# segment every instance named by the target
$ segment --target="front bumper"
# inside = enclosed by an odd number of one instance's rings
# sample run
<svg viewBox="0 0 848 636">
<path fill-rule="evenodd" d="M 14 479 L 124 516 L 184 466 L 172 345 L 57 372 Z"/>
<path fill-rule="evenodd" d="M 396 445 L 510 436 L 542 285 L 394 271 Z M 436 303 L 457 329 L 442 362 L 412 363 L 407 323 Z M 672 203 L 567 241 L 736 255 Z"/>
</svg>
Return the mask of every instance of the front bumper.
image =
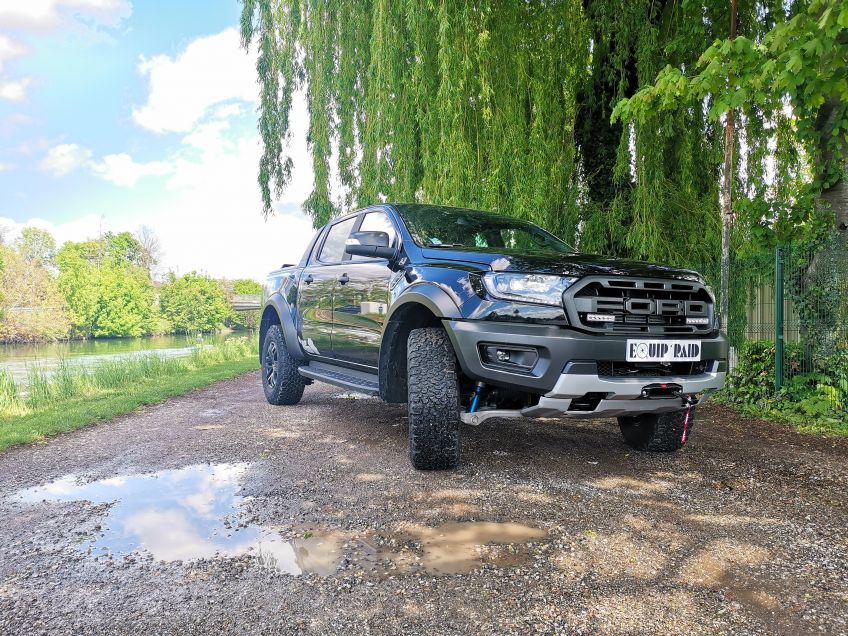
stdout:
<svg viewBox="0 0 848 636">
<path fill-rule="evenodd" d="M 694 396 L 697 401 L 722 387 L 726 378 L 728 347 L 726 338 L 720 334 L 713 338 L 701 338 L 701 359 L 713 361 L 702 374 L 679 376 L 635 376 L 621 377 L 603 376 L 598 373 L 598 362 L 620 362 L 625 360 L 627 336 L 597 336 L 552 326 L 481 321 L 444 321 L 464 373 L 473 379 L 487 384 L 521 390 L 540 395 L 538 404 L 514 412 L 514 416 L 587 418 L 677 411 L 686 405 L 681 397 L 647 398 L 642 394 L 646 386 L 661 383 L 679 385 L 681 395 Z M 484 364 L 480 354 L 481 346 L 499 344 L 535 347 L 540 355 L 530 372 L 518 373 Z M 500 411 L 463 414 L 463 420 L 476 424 L 488 417 L 501 417 L 513 414 Z M 586 411 L 585 398 L 589 394 L 595 396 L 596 406 Z"/>
<path fill-rule="evenodd" d="M 540 398 L 538 404 L 521 410 L 522 417 L 559 417 L 582 418 L 613 417 L 646 413 L 672 412 L 684 408 L 687 404 L 679 397 L 657 398 L 645 398 L 642 394 L 644 387 L 654 384 L 680 384 L 682 395 L 695 397 L 698 404 L 711 393 L 721 388 L 725 380 L 726 372 L 717 370 L 719 363 L 715 362 L 711 371 L 694 376 L 646 376 L 623 378 L 601 377 L 594 375 L 581 375 L 563 374 L 553 390 Z M 574 410 L 574 401 L 588 393 L 602 393 L 606 395 L 590 410 Z"/>
</svg>

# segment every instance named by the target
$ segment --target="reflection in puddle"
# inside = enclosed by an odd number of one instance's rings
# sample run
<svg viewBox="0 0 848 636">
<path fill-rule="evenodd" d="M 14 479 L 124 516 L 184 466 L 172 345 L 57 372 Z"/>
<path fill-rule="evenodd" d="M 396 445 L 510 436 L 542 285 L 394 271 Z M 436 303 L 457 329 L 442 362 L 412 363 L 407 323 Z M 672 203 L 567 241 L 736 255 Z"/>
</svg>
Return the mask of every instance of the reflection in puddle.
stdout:
<svg viewBox="0 0 848 636">
<path fill-rule="evenodd" d="M 527 560 L 527 555 L 515 551 L 515 545 L 546 537 L 547 533 L 540 529 L 517 523 L 467 522 L 457 522 L 442 525 L 434 528 L 417 526 L 412 528 L 412 533 L 418 537 L 424 551 L 424 567 L 431 574 L 456 574 L 470 572 L 484 564 L 482 548 L 496 544 L 510 546 L 513 550 L 503 554 L 492 554 L 489 560 L 497 565 L 515 566 Z"/>
<path fill-rule="evenodd" d="M 146 549 L 155 559 L 166 561 L 193 560 L 218 556 L 229 557 L 252 553 L 263 563 L 282 572 L 295 575 L 310 572 L 326 575 L 334 573 L 339 559 L 340 536 L 318 535 L 286 542 L 275 532 L 267 528 L 246 526 L 238 520 L 238 506 L 246 499 L 236 494 L 247 468 L 247 464 L 218 464 L 193 466 L 147 474 L 126 475 L 83 484 L 75 475 L 69 475 L 45 485 L 20 491 L 16 499 L 25 502 L 86 500 L 96 504 L 112 504 L 103 523 L 102 533 L 91 546 L 93 552 L 105 551 L 115 554 L 128 554 Z"/>
<path fill-rule="evenodd" d="M 80 550 L 99 555 L 126 555 L 143 551 L 162 561 L 187 561 L 215 557 L 234 557 L 249 554 L 264 566 L 292 575 L 311 573 L 327 576 L 335 574 L 343 561 L 346 569 L 365 570 L 375 577 L 422 573 L 438 576 L 467 573 L 489 563 L 497 567 L 515 567 L 530 559 L 529 543 L 548 536 L 544 530 L 518 523 L 456 522 L 433 527 L 403 523 L 395 533 L 362 532 L 355 535 L 332 530 L 303 532 L 302 538 L 287 541 L 271 528 L 249 525 L 239 518 L 240 506 L 249 499 L 237 494 L 248 467 L 242 464 L 199 465 L 153 473 L 128 475 L 84 483 L 75 475 L 69 475 L 45 485 L 19 491 L 15 497 L 18 501 L 30 503 L 45 501 L 87 501 L 97 504 L 110 504 L 96 538 L 80 546 Z M 358 477 L 365 482 L 379 481 L 384 475 L 363 473 Z"/>
<path fill-rule="evenodd" d="M 374 396 L 364 393 L 352 391 L 336 394 L 332 397 L 339 399 L 361 400 L 365 400 L 374 399 Z"/>
</svg>

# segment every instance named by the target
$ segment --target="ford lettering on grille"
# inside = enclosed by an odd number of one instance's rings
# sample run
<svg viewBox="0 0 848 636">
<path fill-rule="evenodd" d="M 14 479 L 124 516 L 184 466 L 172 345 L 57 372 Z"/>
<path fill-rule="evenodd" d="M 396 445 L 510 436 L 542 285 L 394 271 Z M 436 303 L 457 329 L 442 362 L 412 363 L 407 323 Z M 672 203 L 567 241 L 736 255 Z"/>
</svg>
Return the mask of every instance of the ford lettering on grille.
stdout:
<svg viewBox="0 0 848 636">
<path fill-rule="evenodd" d="M 694 281 L 601 277 L 588 277 L 566 291 L 563 298 L 566 311 L 573 323 L 595 332 L 669 335 L 676 334 L 706 334 L 713 330 L 713 301 L 703 284 Z"/>
</svg>

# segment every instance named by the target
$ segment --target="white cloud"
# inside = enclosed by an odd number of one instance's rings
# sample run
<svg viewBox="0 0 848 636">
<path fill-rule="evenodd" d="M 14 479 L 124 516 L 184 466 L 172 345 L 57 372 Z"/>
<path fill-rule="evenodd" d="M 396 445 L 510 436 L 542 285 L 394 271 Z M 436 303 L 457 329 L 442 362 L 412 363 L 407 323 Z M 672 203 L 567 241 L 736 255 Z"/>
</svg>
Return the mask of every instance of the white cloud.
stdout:
<svg viewBox="0 0 848 636">
<path fill-rule="evenodd" d="M 92 154 L 90 150 L 76 144 L 61 144 L 51 148 L 39 164 L 41 169 L 50 173 L 54 176 L 65 176 L 76 170 L 88 162 Z"/>
<path fill-rule="evenodd" d="M 0 79 L 0 99 L 3 99 L 11 101 L 20 101 L 24 99 L 26 95 L 26 90 L 31 82 L 31 78 L 24 78 L 16 80 L 4 80 Z"/>
<path fill-rule="evenodd" d="M 246 103 L 255 99 L 256 91 L 252 61 L 240 48 L 235 32 L 231 29 L 219 34 L 193 41 L 175 58 L 159 57 L 150 61 L 150 94 L 146 105 L 135 114 L 136 120 L 150 130 L 181 132 L 180 144 L 154 161 L 141 162 L 124 152 L 93 159 L 89 151 L 75 144 L 63 144 L 74 150 L 63 153 L 76 157 L 75 167 L 81 166 L 119 186 L 131 186 L 143 177 L 151 175 L 166 177 L 153 205 L 141 195 L 122 205 L 106 204 L 90 215 L 66 224 L 49 224 L 37 219 L 29 222 L 52 232 L 59 242 L 92 238 L 105 231 L 134 231 L 142 224 L 150 226 L 159 237 L 164 253 L 163 266 L 184 273 L 195 269 L 217 277 L 249 277 L 261 280 L 267 272 L 286 262 L 297 262 L 313 233 L 310 219 L 298 209 L 312 188 L 311 158 L 306 148 L 307 112 L 304 94 L 296 94 L 291 115 L 292 141 L 288 151 L 294 162 L 292 182 L 281 199 L 273 205 L 278 214 L 266 221 L 260 216 L 261 202 L 256 177 L 261 148 L 254 126 L 245 127 Z M 239 65 L 239 59 L 248 61 L 240 72 L 219 72 L 218 65 Z M 196 90 L 201 96 L 195 100 L 192 95 Z"/>
<path fill-rule="evenodd" d="M 21 231 L 24 227 L 36 227 L 50 232 L 60 245 L 68 241 L 83 241 L 98 236 L 102 228 L 103 219 L 93 213 L 70 221 L 58 224 L 39 218 L 33 218 L 24 223 L 19 223 L 9 218 L 0 217 L 0 228 L 8 228 L 9 232 L 6 236 L 7 242 L 11 242 L 20 235 Z"/>
<path fill-rule="evenodd" d="M 14 164 L 6 162 L 0 162 L 0 172 L 13 169 L 15 166 Z"/>
<path fill-rule="evenodd" d="M 140 178 L 147 176 L 163 176 L 173 171 L 172 165 L 164 161 L 155 161 L 144 163 L 135 162 L 130 155 L 123 153 L 106 155 L 100 162 L 93 162 L 92 167 L 94 173 L 102 178 L 120 186 L 133 187 Z"/>
<path fill-rule="evenodd" d="M 114 26 L 131 14 L 132 6 L 128 0 L 3 0 L 0 4 L 0 27 L 12 28 L 30 31 L 44 31 L 61 26 L 68 18 L 78 21 L 96 21 L 103 24 Z"/>
<path fill-rule="evenodd" d="M 256 131 L 237 134 L 233 125 L 236 112 L 225 119 L 209 119 L 184 135 L 181 145 L 161 161 L 138 162 L 126 154 L 109 155 L 99 160 L 91 158 L 90 151 L 74 143 L 54 147 L 48 155 L 76 158 L 75 168 L 83 167 L 120 186 L 131 186 L 141 177 L 154 174 L 168 176 L 162 198 L 153 206 L 143 197 L 128 206 L 109 206 L 67 223 L 51 223 L 42 219 L 33 219 L 25 223 L 51 231 L 60 244 L 68 240 L 79 241 L 96 237 L 103 231 L 136 231 L 142 223 L 152 228 L 159 237 L 164 253 L 164 266 L 180 273 L 196 270 L 218 277 L 247 277 L 261 280 L 267 272 L 286 262 L 297 262 L 313 233 L 311 220 L 298 209 L 312 188 L 311 164 L 305 141 L 307 115 L 304 95 L 296 95 L 292 114 L 294 171 L 291 187 L 274 207 L 279 213 L 266 222 L 260 215 L 261 203 L 255 176 L 261 150 Z M 24 225 L 0 218 L 0 226 L 12 227 L 12 240 Z"/>
<path fill-rule="evenodd" d="M 24 55 L 27 51 L 26 47 L 14 40 L 0 33 L 0 71 L 7 60 Z"/>
<path fill-rule="evenodd" d="M 246 54 L 240 47 L 239 36 L 233 27 L 218 34 L 193 40 L 175 59 L 161 54 L 152 58 L 142 58 L 138 68 L 141 73 L 149 78 L 149 96 L 145 105 L 133 111 L 133 118 L 141 126 L 156 132 L 188 132 L 212 107 L 234 100 L 253 102 L 257 100 L 258 90 L 255 77 L 254 57 Z"/>
<path fill-rule="evenodd" d="M 128 0 L 0 0 L 0 29 L 9 29 L 23 33 L 41 33 L 60 28 L 73 27 L 89 34 L 90 40 L 104 36 L 100 26 L 115 27 L 132 13 L 132 3 Z M 0 77 L 0 100 L 21 101 L 26 97 L 26 91 L 32 80 L 28 77 Z M 23 45 L 4 34 L 0 34 L 0 71 L 8 60 L 26 54 L 28 50 Z"/>
</svg>

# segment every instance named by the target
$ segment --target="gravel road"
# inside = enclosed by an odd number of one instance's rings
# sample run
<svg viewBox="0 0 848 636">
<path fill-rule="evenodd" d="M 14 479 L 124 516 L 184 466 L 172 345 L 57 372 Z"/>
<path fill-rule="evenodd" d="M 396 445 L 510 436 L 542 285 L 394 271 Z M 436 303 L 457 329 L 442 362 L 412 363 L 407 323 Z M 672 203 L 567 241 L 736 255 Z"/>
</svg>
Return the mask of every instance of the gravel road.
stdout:
<svg viewBox="0 0 848 636">
<path fill-rule="evenodd" d="M 272 407 L 263 400 L 258 374 L 249 374 L 107 423 L 0 454 L 0 634 L 94 634 L 113 633 L 499 634 L 556 633 L 761 634 L 848 633 L 848 440 L 799 435 L 781 426 L 742 418 L 716 406 L 703 409 L 687 448 L 673 455 L 640 454 L 625 447 L 614 422 L 491 421 L 464 429 L 462 466 L 457 472 L 424 474 L 412 471 L 407 460 L 404 409 L 315 384 L 296 407 Z"/>
</svg>

